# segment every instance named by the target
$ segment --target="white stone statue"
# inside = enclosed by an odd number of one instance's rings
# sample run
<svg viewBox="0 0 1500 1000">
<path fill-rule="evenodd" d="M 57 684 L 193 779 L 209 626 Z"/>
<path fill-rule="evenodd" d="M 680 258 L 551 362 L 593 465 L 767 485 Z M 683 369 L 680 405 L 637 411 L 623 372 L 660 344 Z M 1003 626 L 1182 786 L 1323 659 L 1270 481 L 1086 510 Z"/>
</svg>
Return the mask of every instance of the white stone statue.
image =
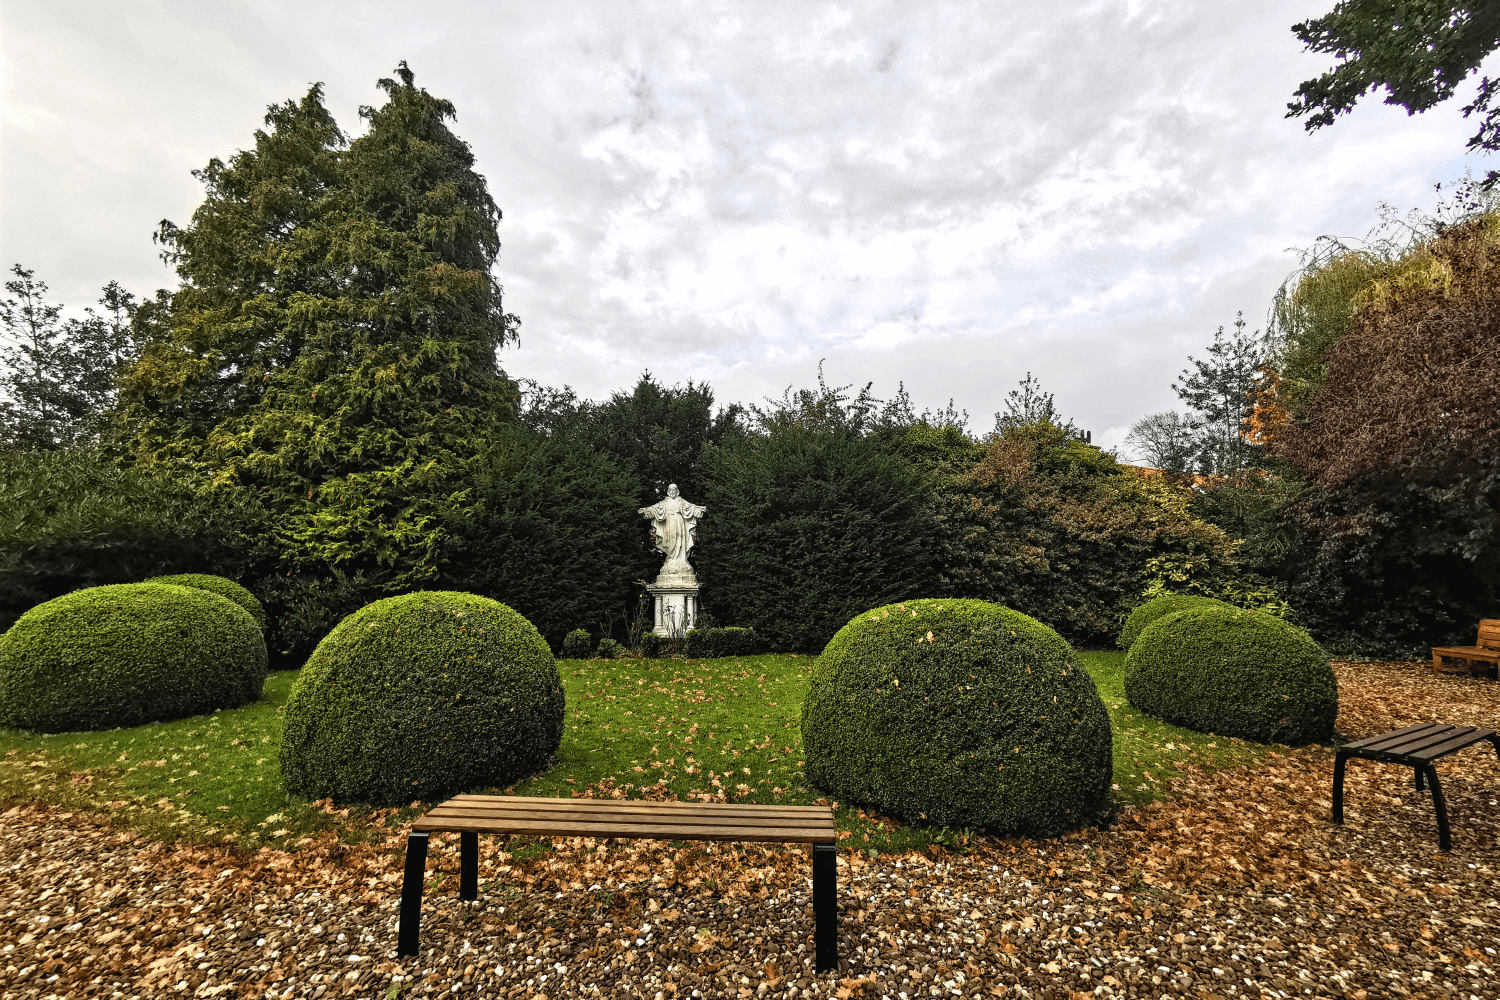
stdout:
<svg viewBox="0 0 1500 1000">
<path fill-rule="evenodd" d="M 652 521 L 654 546 L 667 556 L 656 582 L 657 586 L 697 586 L 696 575 L 687 560 L 687 554 L 695 542 L 695 531 L 698 521 L 704 516 L 706 508 L 691 503 L 680 497 L 677 484 L 670 484 L 666 498 L 655 505 L 638 509 L 638 513 Z"/>
</svg>

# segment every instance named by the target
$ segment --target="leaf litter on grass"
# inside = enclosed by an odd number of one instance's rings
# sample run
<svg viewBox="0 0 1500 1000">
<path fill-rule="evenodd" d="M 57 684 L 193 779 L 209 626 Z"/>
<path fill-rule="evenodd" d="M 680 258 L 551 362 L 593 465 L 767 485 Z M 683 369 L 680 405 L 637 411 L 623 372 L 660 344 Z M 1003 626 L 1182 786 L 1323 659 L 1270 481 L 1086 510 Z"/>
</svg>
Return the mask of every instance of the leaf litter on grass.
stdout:
<svg viewBox="0 0 1500 1000">
<path fill-rule="evenodd" d="M 828 994 L 884 996 L 936 989 L 1073 996 L 1105 986 L 1125 995 L 1213 995 L 1480 996 L 1493 980 L 1497 809 L 1490 798 L 1500 778 L 1494 761 L 1469 752 L 1439 764 L 1452 809 L 1456 850 L 1438 855 L 1430 799 L 1411 790 L 1409 776 L 1375 765 L 1350 770 L 1348 825 L 1328 823 L 1331 749 L 1268 750 L 1262 767 L 1183 766 L 1180 778 L 1164 780 L 1166 800 L 1124 808 L 1115 827 L 1041 843 L 983 837 L 957 855 L 940 846 L 876 861 L 859 852 L 840 852 L 843 952 L 850 965 L 832 977 L 811 974 L 806 852 L 755 845 L 692 847 L 645 842 L 609 846 L 577 838 L 535 844 L 481 838 L 483 899 L 459 904 L 450 889 L 457 876 L 456 837 L 435 837 L 423 960 L 395 963 L 390 950 L 404 824 L 392 813 L 379 839 L 348 846 L 329 830 L 295 853 L 165 845 L 126 838 L 131 861 L 110 880 L 75 860 L 105 856 L 97 844 L 52 869 L 56 878 L 87 878 L 91 884 L 18 911 L 5 931 L 25 940 L 26 991 L 47 975 L 79 984 L 78 995 L 111 995 L 112 983 L 165 970 L 203 996 L 229 982 L 250 995 L 374 995 L 374 990 L 485 987 L 519 995 L 615 995 L 624 990 L 725 996 L 766 985 L 767 996 L 807 989 L 816 978 Z M 1339 731 L 1407 724 L 1462 700 L 1481 718 L 1494 717 L 1496 686 L 1418 676 L 1413 664 L 1344 675 L 1367 665 L 1338 666 L 1348 690 Z M 23 806 L 3 817 L 21 851 L 45 853 L 68 839 L 50 834 L 91 819 Z M 91 928 L 92 939 L 70 939 L 63 916 Z M 11 897 L 37 900 L 42 889 L 8 887 Z M 108 949 L 120 939 L 147 946 L 136 954 Z M 49 917 L 55 905 L 105 905 Z M 76 962 L 91 947 L 108 962 Z"/>
</svg>

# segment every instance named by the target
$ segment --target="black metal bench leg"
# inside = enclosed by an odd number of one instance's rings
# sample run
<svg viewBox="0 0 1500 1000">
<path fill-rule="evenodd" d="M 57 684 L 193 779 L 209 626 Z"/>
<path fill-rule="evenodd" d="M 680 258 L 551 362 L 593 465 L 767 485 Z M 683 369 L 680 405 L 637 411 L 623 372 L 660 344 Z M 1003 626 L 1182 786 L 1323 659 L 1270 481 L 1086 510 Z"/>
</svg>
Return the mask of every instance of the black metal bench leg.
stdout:
<svg viewBox="0 0 1500 1000">
<path fill-rule="evenodd" d="M 429 834 L 425 832 L 409 833 L 405 862 L 405 869 L 402 888 L 398 936 L 398 957 L 413 957 L 418 955 L 420 930 L 422 896 L 424 884 Z"/>
<path fill-rule="evenodd" d="M 1430 786 L 1437 818 L 1440 850 L 1446 852 L 1451 850 L 1451 838 L 1445 801 L 1434 765 L 1429 763 L 1423 766 Z"/>
<path fill-rule="evenodd" d="M 476 900 L 478 895 L 477 869 L 478 865 L 478 832 L 460 832 L 460 874 L 459 895 L 462 900 Z"/>
<path fill-rule="evenodd" d="M 836 971 L 838 967 L 838 939 L 836 865 L 837 852 L 835 843 L 815 843 L 813 847 L 813 900 L 815 915 L 815 966 L 817 971 Z"/>
<path fill-rule="evenodd" d="M 1414 767 L 1414 774 L 1415 790 L 1419 792 L 1425 790 L 1423 766 L 1419 765 Z"/>
<path fill-rule="evenodd" d="M 1344 823 L 1343 806 L 1345 771 L 1348 756 L 1342 753 L 1337 753 L 1334 776 L 1332 800 L 1332 822 L 1338 824 Z"/>
</svg>

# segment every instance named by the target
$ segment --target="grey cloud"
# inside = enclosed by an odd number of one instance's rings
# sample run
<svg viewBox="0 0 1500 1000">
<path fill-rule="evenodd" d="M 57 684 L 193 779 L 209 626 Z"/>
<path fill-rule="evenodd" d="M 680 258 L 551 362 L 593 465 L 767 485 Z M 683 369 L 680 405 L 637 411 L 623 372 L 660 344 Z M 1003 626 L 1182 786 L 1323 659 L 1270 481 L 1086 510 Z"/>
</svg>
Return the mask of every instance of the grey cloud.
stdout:
<svg viewBox="0 0 1500 1000">
<path fill-rule="evenodd" d="M 1241 308 L 1255 324 L 1295 256 L 1320 233 L 1365 233 L 1380 201 L 1431 207 L 1430 183 L 1460 174 L 1467 131 L 1454 107 L 1413 118 L 1375 103 L 1311 138 L 1281 114 L 1296 84 L 1328 67 L 1300 50 L 1288 27 L 1316 11 L 1301 0 L 1266 3 L 862 3 L 842 8 L 801 4 L 434 3 L 417 15 L 402 5 L 291 4 L 191 5 L 22 4 L 2 2 L 5 100 L 0 108 L 0 259 L 33 267 L 66 302 L 82 306 L 112 277 L 143 294 L 169 281 L 148 238 L 158 218 L 185 221 L 202 194 L 188 171 L 248 145 L 265 109 L 321 79 L 340 122 L 357 132 L 356 107 L 380 99 L 373 82 L 406 57 L 425 87 L 456 102 L 458 123 L 505 214 L 500 276 L 523 323 L 522 346 L 502 358 L 512 372 L 602 396 L 648 367 L 665 380 L 709 379 L 721 400 L 755 400 L 810 381 L 826 355 L 829 377 L 891 393 L 902 380 L 921 406 L 955 401 L 984 430 L 1014 382 L 1032 370 L 1067 414 L 1100 434 L 1172 405 L 1171 378 Z"/>
</svg>

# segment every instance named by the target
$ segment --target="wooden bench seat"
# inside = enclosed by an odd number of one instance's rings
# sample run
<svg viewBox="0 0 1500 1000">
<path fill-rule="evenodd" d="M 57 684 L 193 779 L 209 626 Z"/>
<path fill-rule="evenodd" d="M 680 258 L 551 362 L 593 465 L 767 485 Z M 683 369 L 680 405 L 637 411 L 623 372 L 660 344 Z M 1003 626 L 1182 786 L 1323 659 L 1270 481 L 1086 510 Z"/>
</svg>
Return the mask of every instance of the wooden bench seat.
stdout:
<svg viewBox="0 0 1500 1000">
<path fill-rule="evenodd" d="M 836 885 L 836 833 L 832 807 L 648 801 L 545 798 L 481 795 L 461 795 L 439 805 L 415 821 L 408 838 L 401 900 L 398 945 L 399 956 L 418 955 L 422 898 L 429 834 L 436 832 L 460 833 L 460 899 L 473 900 L 478 896 L 478 834 L 600 838 L 790 843 L 812 844 L 816 963 L 819 972 L 838 968 Z"/>
<path fill-rule="evenodd" d="M 1471 674 L 1481 673 L 1492 678 L 1500 679 L 1500 619 L 1480 621 L 1475 645 L 1470 647 L 1433 647 L 1432 652 L 1434 672 L 1463 672 Z"/>
<path fill-rule="evenodd" d="M 1445 802 L 1434 765 L 1435 761 L 1485 740 L 1492 743 L 1500 759 L 1500 735 L 1487 729 L 1431 723 L 1411 726 L 1337 747 L 1333 787 L 1333 823 L 1343 824 L 1343 796 L 1346 762 L 1353 757 L 1414 767 L 1416 791 L 1424 790 L 1424 779 L 1429 783 L 1437 817 L 1440 850 L 1447 852 L 1452 848 Z"/>
</svg>

